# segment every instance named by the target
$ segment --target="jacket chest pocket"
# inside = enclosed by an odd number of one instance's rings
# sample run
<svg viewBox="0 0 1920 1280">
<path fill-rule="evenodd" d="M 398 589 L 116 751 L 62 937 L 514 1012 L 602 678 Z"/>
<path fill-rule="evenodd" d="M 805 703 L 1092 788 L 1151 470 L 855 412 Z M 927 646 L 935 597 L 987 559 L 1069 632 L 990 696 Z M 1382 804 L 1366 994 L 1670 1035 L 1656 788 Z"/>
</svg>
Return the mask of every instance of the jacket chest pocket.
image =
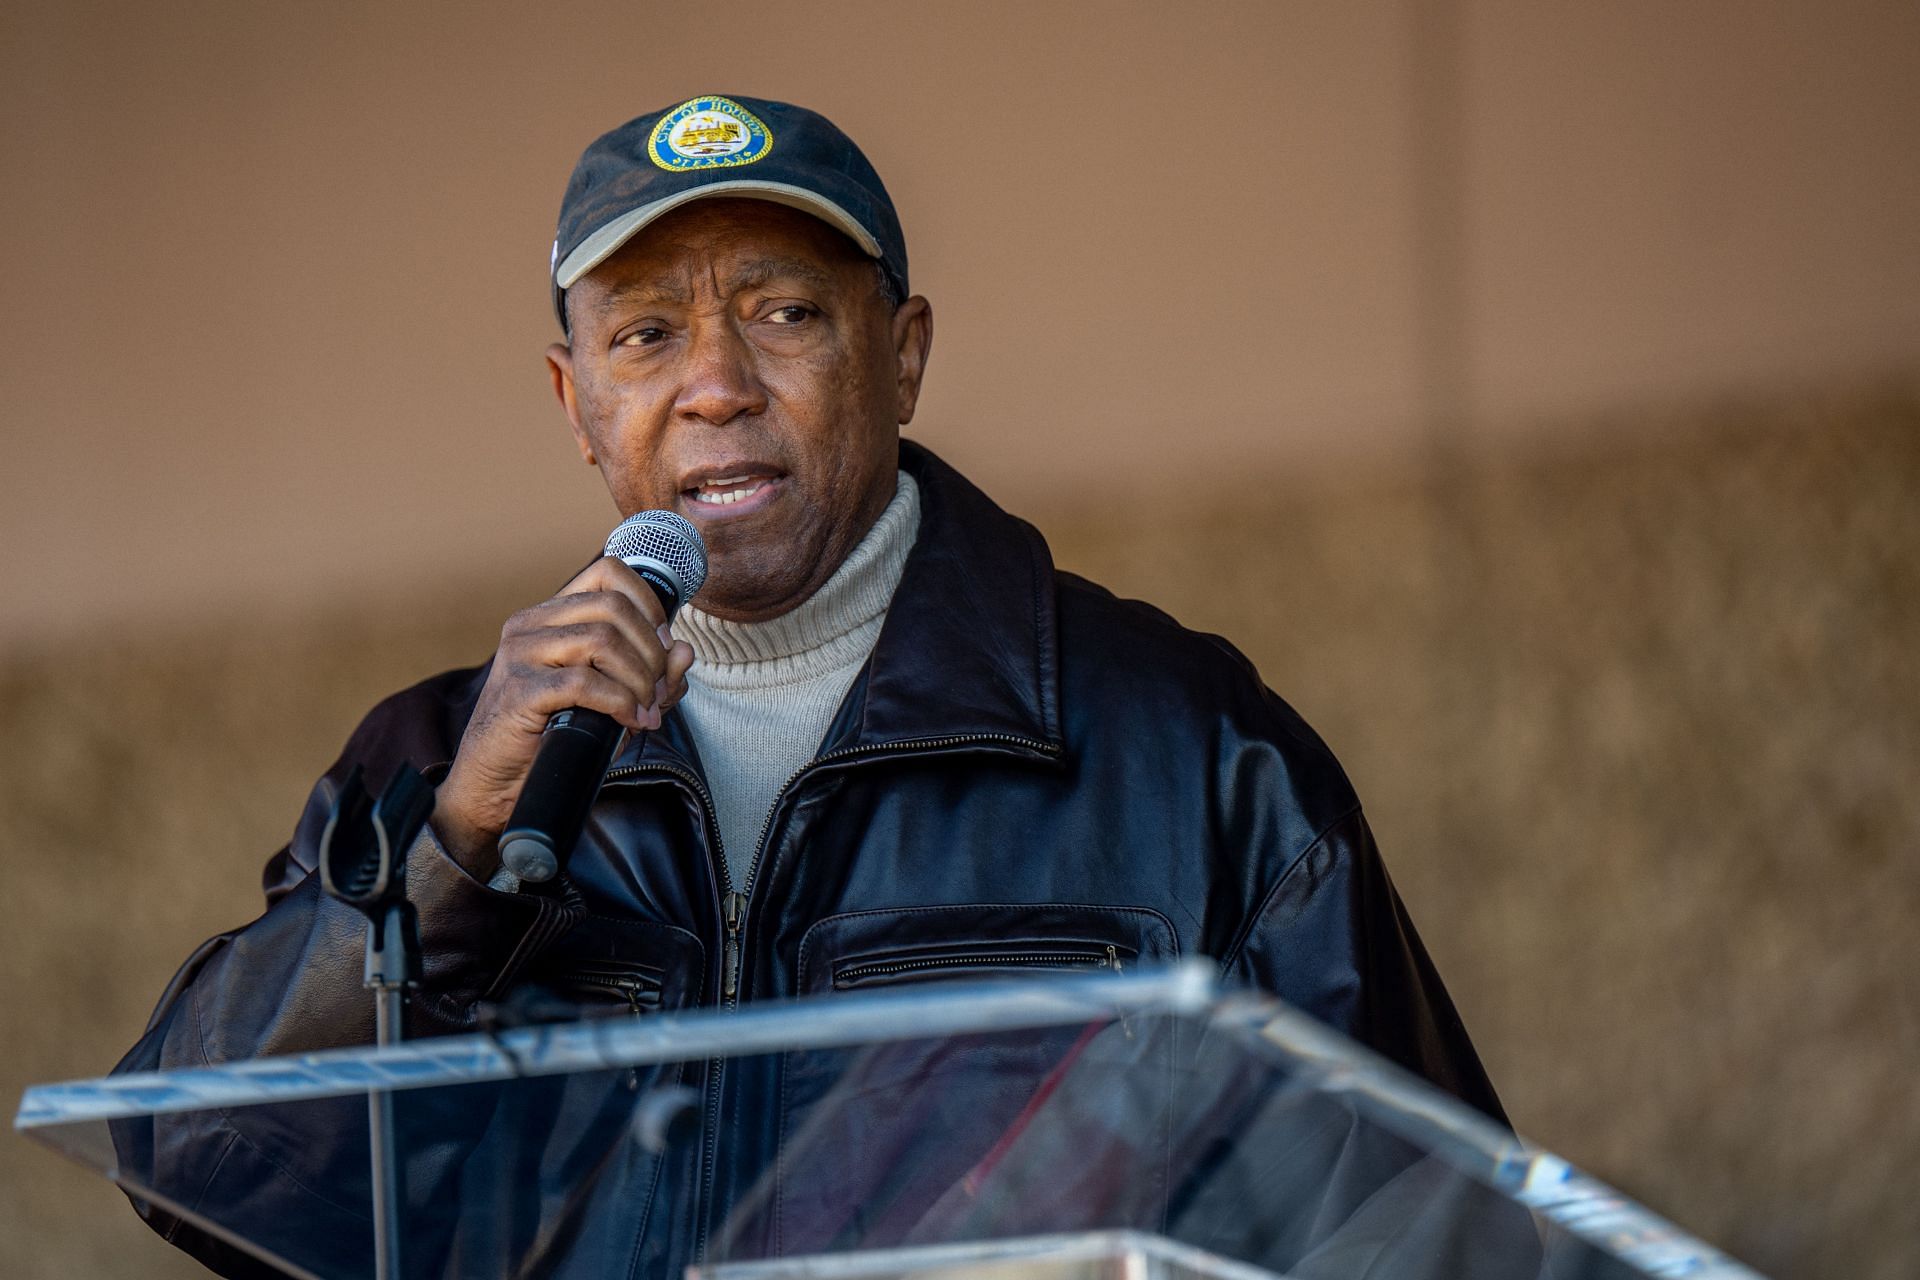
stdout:
<svg viewBox="0 0 1920 1280">
<path fill-rule="evenodd" d="M 663 1007 L 665 980 L 663 972 L 657 967 L 638 963 L 604 960 L 577 960 L 554 966 L 552 972 L 545 976 L 545 985 L 557 996 L 579 1006 L 583 1016 L 592 1017 L 628 1013 L 636 1016 L 659 1011 Z"/>
<path fill-rule="evenodd" d="M 682 929 L 654 922 L 616 920 L 590 915 L 528 966 L 523 981 L 570 1005 L 580 1017 L 634 1016 L 687 1007 L 698 1002 L 704 971 L 703 950 L 693 935 Z"/>
<path fill-rule="evenodd" d="M 1137 964 L 1172 962 L 1180 953 L 1171 924 L 1159 913 L 1140 908 L 1066 904 L 969 904 L 860 911 L 829 917 L 811 925 L 800 942 L 796 976 L 799 995 L 811 995 L 914 983 L 1015 978 L 1042 978 L 1132 970 Z"/>
<path fill-rule="evenodd" d="M 960 979 L 979 980 L 1022 976 L 1051 977 L 1094 972 L 1123 972 L 1138 955 L 1138 948 L 1126 943 L 1079 939 L 1043 938 L 897 949 L 848 958 L 834 964 L 831 975 L 832 990 L 841 991 L 910 983 Z"/>
</svg>

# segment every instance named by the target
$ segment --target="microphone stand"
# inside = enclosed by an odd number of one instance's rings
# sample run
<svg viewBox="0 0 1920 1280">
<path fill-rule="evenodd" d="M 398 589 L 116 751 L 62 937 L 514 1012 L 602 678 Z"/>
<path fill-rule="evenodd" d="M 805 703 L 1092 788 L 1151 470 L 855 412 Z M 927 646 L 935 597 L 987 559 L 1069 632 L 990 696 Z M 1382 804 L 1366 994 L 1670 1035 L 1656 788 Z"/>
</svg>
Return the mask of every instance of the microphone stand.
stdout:
<svg viewBox="0 0 1920 1280">
<path fill-rule="evenodd" d="M 405 857 L 433 809 L 433 789 L 413 767 L 403 763 L 377 801 L 371 800 L 358 765 L 351 770 L 336 799 L 320 841 L 320 867 L 323 889 L 336 899 L 363 912 L 368 919 L 363 984 L 375 994 L 376 1044 L 384 1047 L 402 1040 L 406 992 L 420 983 L 421 959 L 416 912 L 405 891 Z M 403 1174 L 397 1154 L 392 1090 L 377 1087 L 368 1092 L 376 1280 L 401 1280 Z"/>
</svg>

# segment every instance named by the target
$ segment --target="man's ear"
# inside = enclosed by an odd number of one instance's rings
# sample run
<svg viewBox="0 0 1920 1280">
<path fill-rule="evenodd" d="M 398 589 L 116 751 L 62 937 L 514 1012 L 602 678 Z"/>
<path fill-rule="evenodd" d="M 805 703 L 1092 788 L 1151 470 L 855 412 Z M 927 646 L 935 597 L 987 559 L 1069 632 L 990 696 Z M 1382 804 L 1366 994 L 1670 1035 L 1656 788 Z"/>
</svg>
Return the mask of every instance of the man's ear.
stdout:
<svg viewBox="0 0 1920 1280">
<path fill-rule="evenodd" d="M 896 357 L 897 380 L 898 421 L 902 425 L 910 423 L 914 414 L 931 348 L 933 333 L 933 319 L 930 302 L 922 296 L 915 295 L 903 303 L 894 313 L 891 334 Z"/>
<path fill-rule="evenodd" d="M 554 391 L 563 407 L 582 458 L 588 465 L 598 465 L 589 436 L 583 426 L 576 393 L 570 347 L 564 343 L 555 342 L 547 348 L 546 357 Z"/>
</svg>

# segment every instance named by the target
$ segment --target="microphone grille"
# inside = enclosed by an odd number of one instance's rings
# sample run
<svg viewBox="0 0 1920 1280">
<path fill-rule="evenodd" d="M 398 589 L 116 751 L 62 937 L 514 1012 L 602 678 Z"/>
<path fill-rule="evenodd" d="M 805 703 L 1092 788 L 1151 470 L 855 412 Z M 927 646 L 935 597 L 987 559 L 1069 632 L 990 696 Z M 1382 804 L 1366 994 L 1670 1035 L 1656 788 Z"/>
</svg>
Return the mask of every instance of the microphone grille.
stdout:
<svg viewBox="0 0 1920 1280">
<path fill-rule="evenodd" d="M 650 561 L 666 569 L 683 584 L 682 600 L 689 599 L 698 592 L 706 579 L 708 568 L 704 544 L 697 529 L 690 521 L 671 511 L 655 509 L 638 512 L 624 520 L 609 536 L 605 545 L 605 554 L 626 561 L 641 559 Z"/>
</svg>

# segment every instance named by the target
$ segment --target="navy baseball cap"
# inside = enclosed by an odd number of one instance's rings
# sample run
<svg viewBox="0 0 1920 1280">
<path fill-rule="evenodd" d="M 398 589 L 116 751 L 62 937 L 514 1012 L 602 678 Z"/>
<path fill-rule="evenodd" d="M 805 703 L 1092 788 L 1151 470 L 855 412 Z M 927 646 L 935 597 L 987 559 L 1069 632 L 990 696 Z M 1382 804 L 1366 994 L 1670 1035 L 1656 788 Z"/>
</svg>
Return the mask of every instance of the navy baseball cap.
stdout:
<svg viewBox="0 0 1920 1280">
<path fill-rule="evenodd" d="M 563 329 L 567 327 L 563 293 L 644 227 L 670 210 L 699 199 L 725 196 L 766 200 L 806 211 L 846 234 L 867 256 L 876 259 L 901 298 L 908 296 L 907 254 L 897 215 L 877 172 L 852 140 L 823 116 L 795 105 L 763 99 L 706 95 L 638 117 L 599 137 L 587 148 L 573 172 L 563 200 L 551 259 L 554 304 Z"/>
</svg>

